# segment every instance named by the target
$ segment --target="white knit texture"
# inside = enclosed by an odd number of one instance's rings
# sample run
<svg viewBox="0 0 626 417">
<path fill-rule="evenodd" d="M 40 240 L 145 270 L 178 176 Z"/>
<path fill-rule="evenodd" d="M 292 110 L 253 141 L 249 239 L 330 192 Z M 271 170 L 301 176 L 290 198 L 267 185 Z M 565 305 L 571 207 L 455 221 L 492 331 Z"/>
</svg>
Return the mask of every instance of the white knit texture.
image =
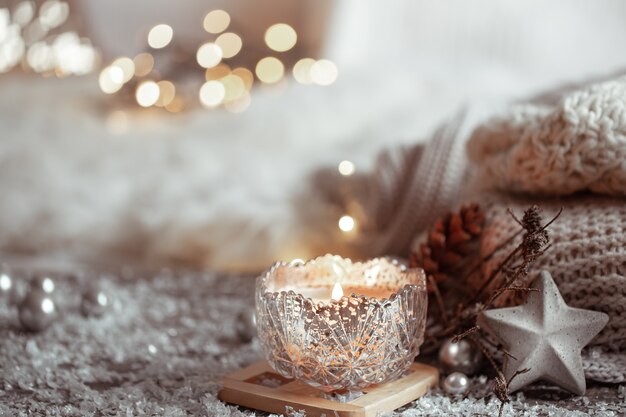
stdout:
<svg viewBox="0 0 626 417">
<path fill-rule="evenodd" d="M 495 118 L 476 130 L 468 143 L 469 159 L 479 165 L 480 182 L 484 185 L 510 191 L 556 195 L 566 195 L 585 190 L 612 195 L 626 195 L 626 77 L 601 83 L 565 96 L 555 108 L 540 106 L 514 106 L 507 115 Z"/>
</svg>

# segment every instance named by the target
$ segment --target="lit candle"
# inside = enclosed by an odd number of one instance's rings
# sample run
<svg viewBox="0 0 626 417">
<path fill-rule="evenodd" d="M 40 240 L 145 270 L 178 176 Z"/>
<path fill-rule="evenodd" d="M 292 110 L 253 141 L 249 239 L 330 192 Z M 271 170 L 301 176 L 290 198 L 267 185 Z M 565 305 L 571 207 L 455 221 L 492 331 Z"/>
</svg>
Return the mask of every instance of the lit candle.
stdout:
<svg viewBox="0 0 626 417">
<path fill-rule="evenodd" d="M 335 256 L 328 255 L 308 262 L 278 263 L 257 279 L 256 297 L 258 333 L 268 361 L 277 372 L 288 378 L 295 378 L 324 390 L 361 388 L 399 377 L 412 363 L 423 340 L 427 303 L 427 297 L 424 272 L 420 269 L 410 269 L 386 258 L 374 259 L 361 263 Z"/>
</svg>

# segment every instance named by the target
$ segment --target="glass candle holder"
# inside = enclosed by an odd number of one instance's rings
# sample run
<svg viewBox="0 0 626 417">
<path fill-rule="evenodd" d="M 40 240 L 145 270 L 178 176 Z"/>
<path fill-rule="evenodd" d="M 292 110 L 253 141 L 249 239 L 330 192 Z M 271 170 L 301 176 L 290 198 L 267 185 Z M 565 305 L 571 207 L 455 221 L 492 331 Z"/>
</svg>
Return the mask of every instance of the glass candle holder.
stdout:
<svg viewBox="0 0 626 417">
<path fill-rule="evenodd" d="M 420 269 L 409 269 L 395 261 L 383 257 L 361 263 L 335 256 L 327 255 L 308 262 L 277 263 L 257 279 L 256 304 L 258 333 L 267 359 L 272 367 L 284 377 L 298 380 L 325 391 L 344 389 L 354 390 L 394 379 L 402 375 L 413 362 L 423 341 L 427 307 L 427 296 L 424 271 Z"/>
</svg>

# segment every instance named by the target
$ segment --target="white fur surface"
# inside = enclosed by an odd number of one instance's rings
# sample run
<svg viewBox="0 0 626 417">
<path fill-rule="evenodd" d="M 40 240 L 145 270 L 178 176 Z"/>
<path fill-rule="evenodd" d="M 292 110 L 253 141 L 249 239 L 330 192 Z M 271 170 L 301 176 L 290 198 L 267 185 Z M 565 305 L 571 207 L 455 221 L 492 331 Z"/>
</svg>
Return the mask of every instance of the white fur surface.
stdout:
<svg viewBox="0 0 626 417">
<path fill-rule="evenodd" d="M 380 148 L 426 137 L 430 129 L 472 92 L 458 83 L 443 83 L 439 71 L 417 77 L 411 71 L 397 71 L 395 77 L 376 80 L 342 74 L 336 84 L 328 88 L 292 85 L 286 89 L 259 89 L 254 92 L 252 106 L 244 113 L 235 115 L 220 111 L 197 110 L 176 116 L 156 111 L 127 109 L 127 124 L 108 125 L 107 117 L 122 105 L 97 90 L 95 77 L 59 80 L 12 76 L 0 78 L 0 249 L 11 252 L 68 254 L 88 261 L 120 259 L 154 263 L 180 261 L 220 268 L 254 269 L 266 267 L 272 260 L 311 256 L 326 251 L 340 251 L 343 238 L 335 224 L 342 214 L 325 205 L 316 194 L 309 177 L 319 169 L 333 167 L 344 158 L 355 161 L 359 171 L 368 168 Z"/>
<path fill-rule="evenodd" d="M 111 124 L 111 113 L 123 105 L 98 91 L 95 76 L 62 80 L 9 76 L 0 77 L 0 250 L 13 253 L 51 254 L 97 262 L 187 263 L 221 269 L 263 269 L 276 259 L 306 258 L 329 251 L 341 253 L 346 239 L 335 226 L 342 212 L 323 201 L 310 177 L 319 169 L 334 168 L 341 159 L 352 159 L 360 172 L 370 169 L 380 148 L 427 139 L 429 131 L 468 98 L 495 95 L 510 98 L 545 88 L 545 80 L 529 79 L 494 65 L 476 66 L 460 75 L 442 66 L 415 64 L 395 69 L 392 76 L 382 77 L 377 74 L 341 73 L 337 83 L 327 88 L 291 84 L 287 89 L 256 89 L 250 109 L 238 116 L 221 111 L 193 110 L 175 117 L 159 111 L 126 109 L 126 123 Z"/>
</svg>

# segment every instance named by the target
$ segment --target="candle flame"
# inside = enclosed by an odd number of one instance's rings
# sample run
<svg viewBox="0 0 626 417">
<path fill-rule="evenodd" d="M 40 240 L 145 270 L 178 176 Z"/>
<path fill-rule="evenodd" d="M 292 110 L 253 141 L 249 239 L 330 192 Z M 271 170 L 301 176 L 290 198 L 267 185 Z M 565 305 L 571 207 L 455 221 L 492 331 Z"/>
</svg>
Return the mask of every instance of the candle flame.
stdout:
<svg viewBox="0 0 626 417">
<path fill-rule="evenodd" d="M 332 295 L 331 296 L 333 300 L 340 300 L 343 296 L 343 290 L 341 284 L 337 282 L 334 286 L 332 291 Z"/>
</svg>

